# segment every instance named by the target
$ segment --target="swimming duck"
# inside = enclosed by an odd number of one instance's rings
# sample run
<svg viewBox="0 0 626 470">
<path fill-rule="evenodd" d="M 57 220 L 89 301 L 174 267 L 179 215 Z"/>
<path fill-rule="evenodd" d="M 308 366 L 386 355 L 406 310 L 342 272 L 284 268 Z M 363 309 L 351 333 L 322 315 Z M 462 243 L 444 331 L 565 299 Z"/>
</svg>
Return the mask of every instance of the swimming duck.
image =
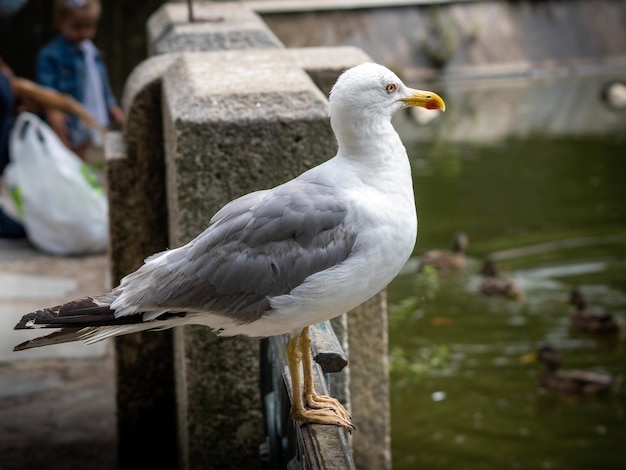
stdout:
<svg viewBox="0 0 626 470">
<path fill-rule="evenodd" d="M 570 316 L 570 326 L 574 329 L 586 332 L 595 333 L 616 333 L 620 331 L 623 326 L 622 322 L 613 314 L 604 310 L 598 309 L 588 310 L 586 299 L 580 289 L 575 289 L 570 293 L 569 304 L 573 305 L 575 309 L 574 313 Z"/>
<path fill-rule="evenodd" d="M 462 232 L 458 232 L 454 235 L 453 242 L 453 246 L 452 251 L 446 250 L 430 250 L 425 252 L 420 258 L 420 262 L 422 266 L 431 266 L 438 270 L 443 272 L 459 270 L 465 265 L 465 251 L 467 248 L 469 243 L 469 239 L 466 233 Z"/>
<path fill-rule="evenodd" d="M 535 354 L 537 360 L 546 364 L 546 370 L 540 378 L 539 383 L 541 387 L 548 389 L 565 393 L 590 395 L 600 393 L 609 390 L 615 382 L 615 378 L 607 374 L 589 371 L 579 370 L 566 370 L 560 369 L 562 361 L 561 354 L 557 349 L 550 345 L 544 345 Z"/>
<path fill-rule="evenodd" d="M 484 277 L 480 285 L 480 292 L 485 295 L 490 296 L 496 296 L 519 300 L 523 297 L 522 291 L 513 279 L 501 276 L 494 261 L 492 260 L 487 260 L 484 265 L 482 271 L 481 271 Z"/>
</svg>

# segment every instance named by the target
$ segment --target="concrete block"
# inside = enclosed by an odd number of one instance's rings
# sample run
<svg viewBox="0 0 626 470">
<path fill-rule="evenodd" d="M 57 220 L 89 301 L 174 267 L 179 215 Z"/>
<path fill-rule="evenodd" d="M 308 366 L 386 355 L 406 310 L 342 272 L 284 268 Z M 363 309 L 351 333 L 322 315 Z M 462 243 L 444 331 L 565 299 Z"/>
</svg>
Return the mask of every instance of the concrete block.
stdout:
<svg viewBox="0 0 626 470">
<path fill-rule="evenodd" d="M 190 23 L 188 19 L 188 10 L 185 3 L 166 3 L 154 14 L 150 18 L 148 22 L 148 33 L 149 55 L 174 52 L 211 51 L 226 50 L 249 49 L 282 48 L 282 44 L 261 18 L 249 8 L 243 4 L 235 2 L 207 2 L 194 4 L 194 15 L 199 18 L 209 18 L 213 21 L 201 21 Z"/>
<path fill-rule="evenodd" d="M 227 202 L 252 190 L 267 188 L 289 180 L 303 171 L 333 156 L 336 150 L 336 143 L 329 125 L 326 99 L 304 72 L 293 63 L 285 51 L 250 51 L 184 54 L 166 76 L 164 104 L 166 117 L 164 132 L 168 157 L 167 177 L 170 217 L 170 236 L 173 244 L 182 244 L 194 237 L 205 228 L 213 214 Z"/>
<path fill-rule="evenodd" d="M 112 281 L 115 286 L 123 276 L 135 270 L 142 264 L 145 257 L 167 248 L 167 225 L 165 189 L 165 172 L 161 110 L 161 77 L 174 59 L 170 54 L 147 59 L 137 67 L 128 79 L 124 93 L 123 104 L 125 114 L 124 151 L 107 155 L 107 180 L 109 189 L 111 257 Z"/>
<path fill-rule="evenodd" d="M 349 361 L 349 386 L 351 402 L 351 413 L 358 430 L 351 437 L 356 468 L 391 470 L 390 421 L 390 406 L 388 364 L 388 340 L 386 291 L 384 290 L 374 297 L 351 311 L 347 314 Z"/>
<path fill-rule="evenodd" d="M 109 187 L 111 276 L 113 285 L 117 285 L 122 277 L 138 268 L 147 256 L 166 249 L 168 245 L 164 158 L 161 109 L 161 77 L 172 62 L 174 56 L 162 55 L 145 61 L 133 71 L 127 82 L 123 100 L 126 121 L 123 138 L 124 148 L 121 152 L 117 145 L 107 145 L 107 178 Z M 141 455 L 144 465 L 174 468 L 178 462 L 176 439 L 176 418 L 172 331 L 144 332 L 115 338 L 116 356 L 119 460 L 121 469 L 134 467 L 137 455 Z"/>
<path fill-rule="evenodd" d="M 288 48 L 287 51 L 298 66 L 304 69 L 321 91 L 327 96 L 340 74 L 347 69 L 365 62 L 371 62 L 372 60 L 369 55 L 359 48 L 346 46 L 344 47 L 320 47 Z"/>
</svg>

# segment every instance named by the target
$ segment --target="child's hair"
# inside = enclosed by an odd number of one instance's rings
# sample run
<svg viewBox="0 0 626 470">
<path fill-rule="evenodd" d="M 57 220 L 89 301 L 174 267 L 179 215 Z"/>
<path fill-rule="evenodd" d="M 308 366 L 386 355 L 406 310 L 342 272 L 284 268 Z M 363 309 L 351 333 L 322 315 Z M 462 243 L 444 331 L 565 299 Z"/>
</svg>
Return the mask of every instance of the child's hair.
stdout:
<svg viewBox="0 0 626 470">
<path fill-rule="evenodd" d="M 54 7 L 54 20 L 57 25 L 69 16 L 78 15 L 86 15 L 99 14 L 101 9 L 100 0 L 55 0 Z"/>
</svg>

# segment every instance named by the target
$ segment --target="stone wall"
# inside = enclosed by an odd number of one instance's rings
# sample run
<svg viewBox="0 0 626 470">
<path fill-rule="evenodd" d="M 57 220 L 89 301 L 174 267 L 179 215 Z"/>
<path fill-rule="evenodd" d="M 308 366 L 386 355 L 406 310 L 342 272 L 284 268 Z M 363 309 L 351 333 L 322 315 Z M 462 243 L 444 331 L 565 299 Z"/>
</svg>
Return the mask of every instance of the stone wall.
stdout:
<svg viewBox="0 0 626 470">
<path fill-rule="evenodd" d="M 281 9 L 278 2 L 262 1 L 249 3 L 259 11 L 272 31 L 288 47 L 348 45 L 362 48 L 375 60 L 404 73 L 408 77 L 437 75 L 439 71 L 447 74 L 480 75 L 524 74 L 538 68 L 567 70 L 572 73 L 592 67 L 626 66 L 626 0 L 514 1 L 415 2 L 387 1 L 369 2 L 361 8 L 357 2 L 313 2 L 291 2 Z"/>
</svg>

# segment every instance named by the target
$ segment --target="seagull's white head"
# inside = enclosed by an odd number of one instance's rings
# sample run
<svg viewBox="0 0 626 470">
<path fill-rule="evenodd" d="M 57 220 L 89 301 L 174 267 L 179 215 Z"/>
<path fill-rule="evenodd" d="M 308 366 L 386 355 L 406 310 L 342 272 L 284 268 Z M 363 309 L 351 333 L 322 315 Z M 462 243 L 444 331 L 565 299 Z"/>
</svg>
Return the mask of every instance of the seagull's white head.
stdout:
<svg viewBox="0 0 626 470">
<path fill-rule="evenodd" d="M 351 123 L 363 129 L 362 123 L 367 122 L 373 124 L 390 121 L 393 114 L 402 108 L 409 106 L 416 106 L 432 109 L 445 110 L 445 103 L 436 93 L 408 88 L 393 72 L 381 65 L 373 63 L 365 63 L 347 70 L 338 79 L 331 91 L 329 99 L 331 122 L 335 132 L 352 127 Z"/>
</svg>

